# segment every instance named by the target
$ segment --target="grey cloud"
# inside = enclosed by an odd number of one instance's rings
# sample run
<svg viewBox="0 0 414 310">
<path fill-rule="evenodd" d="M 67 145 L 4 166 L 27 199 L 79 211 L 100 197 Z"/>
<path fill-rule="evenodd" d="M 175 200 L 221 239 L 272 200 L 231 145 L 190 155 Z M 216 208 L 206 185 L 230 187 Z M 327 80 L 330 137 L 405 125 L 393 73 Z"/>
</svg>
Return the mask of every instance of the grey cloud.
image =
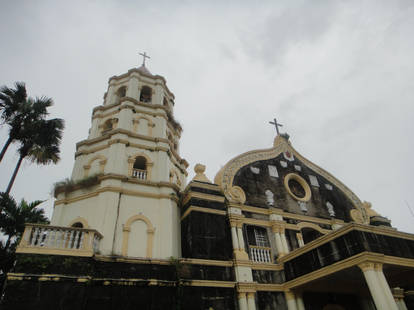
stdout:
<svg viewBox="0 0 414 310">
<path fill-rule="evenodd" d="M 277 7 L 274 11 L 265 21 L 261 23 L 252 31 L 247 30 L 248 35 L 244 34 L 240 36 L 245 52 L 252 58 L 258 58 L 266 64 L 272 65 L 283 61 L 284 54 L 291 48 L 298 48 L 300 43 L 315 41 L 324 35 L 329 29 L 337 14 L 338 8 L 335 1 L 318 1 L 306 2 L 290 2 L 283 6 Z"/>
</svg>

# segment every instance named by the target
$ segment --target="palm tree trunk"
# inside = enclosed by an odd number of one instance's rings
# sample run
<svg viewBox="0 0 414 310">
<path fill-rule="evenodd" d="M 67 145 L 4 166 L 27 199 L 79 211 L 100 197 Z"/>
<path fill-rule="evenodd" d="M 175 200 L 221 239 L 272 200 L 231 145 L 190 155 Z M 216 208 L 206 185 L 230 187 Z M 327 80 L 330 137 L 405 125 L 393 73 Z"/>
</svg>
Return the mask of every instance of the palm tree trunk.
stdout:
<svg viewBox="0 0 414 310">
<path fill-rule="evenodd" d="M 12 187 L 14 182 L 19 169 L 22 162 L 24 158 L 25 157 L 21 155 L 19 158 L 19 160 L 16 166 L 11 179 L 6 190 L 6 191 L 7 196 L 10 192 L 11 188 Z"/>
<path fill-rule="evenodd" d="M 0 154 L 0 162 L 1 162 L 9 146 L 13 140 L 11 137 L 9 137 L 2 149 L 1 153 Z"/>
</svg>

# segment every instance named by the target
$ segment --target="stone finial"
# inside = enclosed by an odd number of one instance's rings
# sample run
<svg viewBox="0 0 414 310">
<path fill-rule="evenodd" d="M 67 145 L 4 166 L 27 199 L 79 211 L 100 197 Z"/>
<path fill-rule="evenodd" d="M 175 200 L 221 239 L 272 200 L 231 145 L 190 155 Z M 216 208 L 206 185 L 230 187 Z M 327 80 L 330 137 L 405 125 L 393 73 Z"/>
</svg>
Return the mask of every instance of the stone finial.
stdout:
<svg viewBox="0 0 414 310">
<path fill-rule="evenodd" d="M 365 209 L 368 216 L 371 217 L 376 216 L 380 216 L 380 214 L 376 212 L 376 211 L 372 209 L 372 204 L 370 202 L 364 201 L 362 204 L 362 205 Z"/>
<path fill-rule="evenodd" d="M 289 140 L 289 135 L 287 133 L 283 133 L 281 134 L 276 136 L 274 140 L 273 147 L 276 147 L 281 144 L 291 144 Z"/>
<path fill-rule="evenodd" d="M 279 135 L 287 141 L 289 141 L 290 135 L 287 133 L 283 133 Z"/>
<path fill-rule="evenodd" d="M 206 176 L 204 172 L 205 172 L 206 168 L 206 166 L 198 163 L 198 164 L 195 165 L 194 170 L 196 174 L 192 181 L 196 181 L 208 183 L 212 183 Z"/>
</svg>

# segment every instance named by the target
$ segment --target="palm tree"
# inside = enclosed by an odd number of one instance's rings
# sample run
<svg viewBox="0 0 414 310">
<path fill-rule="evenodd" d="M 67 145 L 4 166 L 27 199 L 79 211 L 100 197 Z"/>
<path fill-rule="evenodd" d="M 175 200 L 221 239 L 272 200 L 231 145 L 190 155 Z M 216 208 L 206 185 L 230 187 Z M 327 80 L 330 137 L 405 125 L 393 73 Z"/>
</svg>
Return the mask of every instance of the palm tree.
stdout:
<svg viewBox="0 0 414 310">
<path fill-rule="evenodd" d="M 33 122 L 24 129 L 22 136 L 20 139 L 21 145 L 18 150 L 19 154 L 19 159 L 17 163 L 11 179 L 5 193 L 9 194 L 21 165 L 23 159 L 27 158 L 31 161 L 40 164 L 46 165 L 52 163 L 57 163 L 60 159 L 59 155 L 60 151 L 59 147 L 62 137 L 64 126 L 64 121 L 61 119 L 55 118 L 57 119 L 45 120 L 41 120 Z"/>
<path fill-rule="evenodd" d="M 33 122 L 43 119 L 48 114 L 47 110 L 53 103 L 52 99 L 44 97 L 33 99 L 27 97 L 27 93 L 25 85 L 23 82 L 17 82 L 14 89 L 4 86 L 0 88 L 0 119 L 3 124 L 7 124 L 9 127 L 9 137 L 7 140 L 0 153 L 0 162 L 1 162 L 10 144 L 15 141 L 19 141 L 22 137 L 22 134 L 25 128 Z"/>
<path fill-rule="evenodd" d="M 12 240 L 20 238 L 24 231 L 25 223 L 50 223 L 45 215 L 44 210 L 36 207 L 44 201 L 39 200 L 29 203 L 23 199 L 21 201 L 18 205 L 12 197 L 5 193 L 0 193 L 0 231 L 8 237 L 3 248 L 6 252 L 10 247 Z"/>
<path fill-rule="evenodd" d="M 39 200 L 29 203 L 22 199 L 18 205 L 12 197 L 5 193 L 0 193 L 0 232 L 4 234 L 7 238 L 5 243 L 0 240 L 0 288 L 3 287 L 7 272 L 13 267 L 15 259 L 15 248 L 25 229 L 25 223 L 38 223 L 47 224 L 50 222 L 46 217 L 43 209 L 36 208 L 43 202 Z"/>
</svg>

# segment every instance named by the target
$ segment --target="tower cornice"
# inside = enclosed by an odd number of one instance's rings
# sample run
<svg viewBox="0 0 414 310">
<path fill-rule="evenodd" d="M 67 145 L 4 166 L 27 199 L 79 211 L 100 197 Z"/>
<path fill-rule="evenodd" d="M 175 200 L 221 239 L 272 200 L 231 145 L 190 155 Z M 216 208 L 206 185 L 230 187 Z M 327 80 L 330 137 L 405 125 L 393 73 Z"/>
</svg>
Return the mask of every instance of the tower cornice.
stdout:
<svg viewBox="0 0 414 310">
<path fill-rule="evenodd" d="M 86 155 L 101 150 L 108 148 L 112 144 L 117 143 L 121 143 L 129 146 L 134 147 L 145 149 L 152 151 L 162 151 L 166 152 L 170 157 L 176 161 L 175 164 L 181 171 L 183 173 L 187 176 L 186 169 L 189 165 L 187 161 L 179 156 L 178 153 L 173 150 L 172 144 L 168 139 L 151 137 L 151 136 L 140 135 L 130 131 L 122 129 L 115 129 L 102 136 L 97 138 L 82 140 L 76 144 L 76 149 L 75 158 L 82 155 Z M 112 135 L 118 134 L 119 133 L 126 134 L 130 138 L 136 138 L 144 140 L 151 141 L 156 143 L 160 142 L 168 144 L 170 148 L 159 146 L 148 146 L 140 144 L 131 143 L 131 142 L 125 139 L 112 139 Z M 77 150 L 82 146 L 87 146 L 104 141 L 104 140 L 108 140 L 107 144 L 99 146 L 90 150 Z"/>
<path fill-rule="evenodd" d="M 117 76 L 118 75 L 113 76 L 109 78 L 108 83 L 111 83 L 112 81 L 116 81 L 129 77 L 134 73 L 138 74 L 138 76 L 142 76 L 153 80 L 160 80 L 163 82 L 162 84 L 165 88 L 169 95 L 173 97 L 175 100 L 175 98 L 174 94 L 170 91 L 167 85 L 166 79 L 163 76 L 159 75 L 154 75 L 146 73 L 142 71 L 137 68 L 133 68 L 133 69 L 128 70 L 128 72 Z"/>
<path fill-rule="evenodd" d="M 106 114 L 104 115 L 95 113 L 99 112 L 103 112 L 111 109 L 120 105 L 120 109 L 130 109 L 135 110 L 135 112 L 150 114 L 151 115 L 164 117 L 168 122 L 167 124 L 172 131 L 180 137 L 182 131 L 182 127 L 174 119 L 174 122 L 168 115 L 170 112 L 169 108 L 161 105 L 153 104 L 149 104 L 142 102 L 130 97 L 121 98 L 119 102 L 114 104 L 104 106 L 104 105 L 97 106 L 93 110 L 92 116 L 92 120 L 96 118 L 101 118 L 106 117 L 112 114 Z M 159 109 L 165 111 L 165 113 L 160 113 L 152 112 L 141 110 L 136 110 L 135 107 L 140 106 L 148 108 L 155 110 Z M 124 102 L 131 103 L 135 106 L 131 106 L 127 104 L 123 104 Z M 114 111 L 111 113 L 115 114 L 119 111 Z M 174 123 L 175 125 L 170 124 Z"/>
</svg>

